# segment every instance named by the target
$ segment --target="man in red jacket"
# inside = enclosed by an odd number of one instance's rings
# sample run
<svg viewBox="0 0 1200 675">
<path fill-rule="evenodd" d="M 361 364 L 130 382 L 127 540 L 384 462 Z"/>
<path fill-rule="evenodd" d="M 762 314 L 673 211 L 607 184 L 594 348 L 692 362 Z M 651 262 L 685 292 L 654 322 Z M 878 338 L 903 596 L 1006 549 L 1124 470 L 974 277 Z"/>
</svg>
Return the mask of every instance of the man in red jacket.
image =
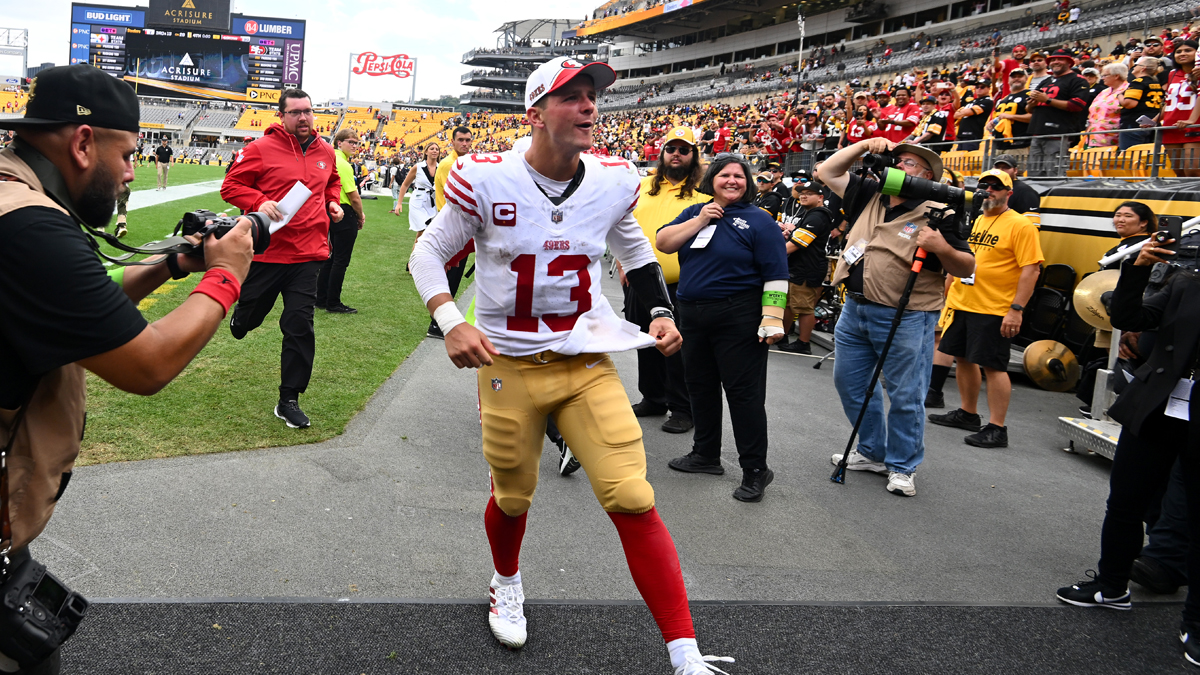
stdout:
<svg viewBox="0 0 1200 675">
<path fill-rule="evenodd" d="M 273 234 L 267 251 L 255 256 L 235 311 L 231 314 L 230 331 L 237 340 L 260 325 L 281 294 L 285 306 L 278 324 L 283 334 L 280 395 L 274 414 L 293 428 L 307 428 L 311 422 L 298 406 L 298 396 L 306 390 L 311 375 L 315 352 L 314 312 L 319 268 L 329 256 L 329 223 L 341 221 L 343 214 L 339 204 L 340 188 L 333 148 L 313 131 L 314 116 L 310 97 L 300 89 L 282 91 L 278 113 L 281 122 L 272 124 L 260 139 L 246 146 L 227 173 L 221 191 L 222 199 L 246 212 L 261 211 L 277 222 L 285 217 L 278 204 L 299 181 L 313 193 L 286 225 Z"/>
</svg>

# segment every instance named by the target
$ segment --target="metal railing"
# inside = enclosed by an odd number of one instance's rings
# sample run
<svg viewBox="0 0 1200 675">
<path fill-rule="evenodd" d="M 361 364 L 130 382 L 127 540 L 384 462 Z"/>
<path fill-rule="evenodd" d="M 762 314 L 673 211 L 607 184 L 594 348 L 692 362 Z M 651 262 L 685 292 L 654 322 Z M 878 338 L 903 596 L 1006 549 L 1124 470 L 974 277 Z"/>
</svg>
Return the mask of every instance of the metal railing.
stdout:
<svg viewBox="0 0 1200 675">
<path fill-rule="evenodd" d="M 976 175 L 991 167 L 997 156 L 1003 154 L 1014 155 L 1032 177 L 1058 178 L 1071 177 L 1164 178 L 1180 176 L 1179 171 L 1194 171 L 1200 176 L 1200 149 L 1166 148 L 1164 153 L 1163 132 L 1180 130 L 1175 125 L 1148 128 L 1099 131 L 1085 131 L 1058 136 L 1026 136 L 1010 138 L 992 138 L 979 141 L 953 141 L 922 144 L 941 155 L 945 167 L 966 175 Z M 1117 136 L 1132 133 L 1153 133 L 1150 140 L 1130 145 L 1122 152 L 1117 145 L 1091 147 L 1083 140 L 1096 136 Z M 1200 143 L 1200 124 L 1189 128 L 1197 135 L 1195 142 Z M 965 144 L 978 146 L 972 150 L 953 150 Z"/>
</svg>

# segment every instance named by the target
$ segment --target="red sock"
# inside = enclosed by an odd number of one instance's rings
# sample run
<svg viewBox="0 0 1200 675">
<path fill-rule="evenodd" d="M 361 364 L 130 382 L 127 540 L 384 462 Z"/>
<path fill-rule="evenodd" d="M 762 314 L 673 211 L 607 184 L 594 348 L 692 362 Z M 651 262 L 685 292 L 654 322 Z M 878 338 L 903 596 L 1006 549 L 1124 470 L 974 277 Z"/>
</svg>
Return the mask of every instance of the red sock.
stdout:
<svg viewBox="0 0 1200 675">
<path fill-rule="evenodd" d="M 493 558 L 495 570 L 502 576 L 514 576 L 519 569 L 518 559 L 522 541 L 526 528 L 527 512 L 517 517 L 508 516 L 496 504 L 494 497 L 490 497 L 485 512 L 485 527 Z"/>
<path fill-rule="evenodd" d="M 681 638 L 695 638 L 695 633 L 677 552 L 670 535 L 656 509 L 640 514 L 608 513 L 616 526 L 634 582 L 651 612 L 666 642 Z"/>
</svg>

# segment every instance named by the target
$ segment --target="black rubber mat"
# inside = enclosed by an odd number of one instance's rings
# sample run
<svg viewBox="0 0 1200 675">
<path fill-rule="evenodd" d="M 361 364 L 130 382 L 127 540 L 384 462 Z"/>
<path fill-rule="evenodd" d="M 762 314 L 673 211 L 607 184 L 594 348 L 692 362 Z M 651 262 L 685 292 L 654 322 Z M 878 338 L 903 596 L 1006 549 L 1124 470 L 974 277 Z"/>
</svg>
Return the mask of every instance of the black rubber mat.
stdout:
<svg viewBox="0 0 1200 675">
<path fill-rule="evenodd" d="M 507 651 L 490 636 L 483 604 L 341 603 L 121 603 L 93 605 L 84 625 L 63 651 L 63 673 L 92 675 L 268 673 L 373 674 L 379 673 L 516 674 L 670 674 L 668 654 L 645 607 L 626 604 L 526 604 L 530 641 L 522 651 Z M 696 604 L 694 616 L 702 652 L 736 657 L 737 664 L 720 664 L 733 675 L 792 674 L 1004 673 L 1019 674 L 1185 673 L 1198 671 L 1185 663 L 1177 636 L 1179 605 L 1145 605 L 1128 612 L 1060 607 Z"/>
</svg>

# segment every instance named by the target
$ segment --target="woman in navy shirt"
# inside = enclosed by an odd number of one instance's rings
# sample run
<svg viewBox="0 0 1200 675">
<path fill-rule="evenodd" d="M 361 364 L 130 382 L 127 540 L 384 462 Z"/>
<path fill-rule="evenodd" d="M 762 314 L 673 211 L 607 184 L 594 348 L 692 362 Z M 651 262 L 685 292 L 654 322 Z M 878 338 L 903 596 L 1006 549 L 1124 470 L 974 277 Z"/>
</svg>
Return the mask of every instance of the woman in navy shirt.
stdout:
<svg viewBox="0 0 1200 675">
<path fill-rule="evenodd" d="M 768 346 L 785 336 L 781 310 L 786 299 L 788 272 L 784 240 L 773 217 L 752 204 L 755 193 L 750 166 L 737 155 L 722 154 L 712 161 L 698 189 L 714 196 L 711 202 L 689 206 L 673 221 L 659 229 L 655 242 L 662 253 L 679 253 L 680 277 L 677 291 L 679 327 L 684 339 L 682 352 L 695 429 L 693 452 L 668 462 L 673 470 L 721 475 L 722 386 L 729 406 L 743 480 L 732 496 L 742 501 L 759 502 L 774 473 L 767 467 L 766 373 Z"/>
</svg>

